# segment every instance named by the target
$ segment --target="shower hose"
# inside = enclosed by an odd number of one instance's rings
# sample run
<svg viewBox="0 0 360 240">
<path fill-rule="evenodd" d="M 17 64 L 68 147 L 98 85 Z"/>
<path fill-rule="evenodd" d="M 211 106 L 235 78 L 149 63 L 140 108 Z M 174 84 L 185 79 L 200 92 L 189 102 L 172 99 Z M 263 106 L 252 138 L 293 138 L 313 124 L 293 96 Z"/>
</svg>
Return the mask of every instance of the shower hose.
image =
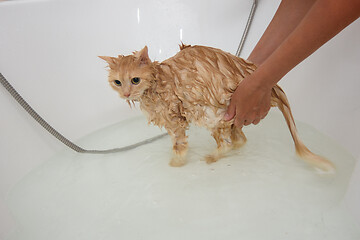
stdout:
<svg viewBox="0 0 360 240">
<path fill-rule="evenodd" d="M 112 153 L 126 151 L 155 141 L 168 135 L 167 133 L 161 134 L 156 136 L 134 144 L 123 147 L 103 150 L 97 150 L 85 149 L 79 146 L 71 141 L 56 130 L 39 115 L 21 96 L 0 72 L 0 81 L 3 86 L 20 105 L 27 111 L 30 116 L 34 119 L 46 130 L 52 135 L 64 144 L 73 150 L 79 153 L 102 154 Z M 252 22 L 255 11 L 257 4 L 257 0 L 253 0 L 253 2 L 247 22 L 240 42 L 237 51 L 235 55 L 239 57 L 246 39 L 250 26 Z"/>
</svg>

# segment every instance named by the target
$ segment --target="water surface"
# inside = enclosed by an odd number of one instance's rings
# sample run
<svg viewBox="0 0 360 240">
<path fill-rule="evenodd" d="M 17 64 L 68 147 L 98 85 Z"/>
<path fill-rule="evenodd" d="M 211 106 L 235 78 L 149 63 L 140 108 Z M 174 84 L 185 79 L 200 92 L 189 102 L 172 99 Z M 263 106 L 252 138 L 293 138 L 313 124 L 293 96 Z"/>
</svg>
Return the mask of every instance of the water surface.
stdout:
<svg viewBox="0 0 360 240">
<path fill-rule="evenodd" d="M 7 239 L 12 240 L 41 240 L 97 239 L 115 240 L 150 239 L 163 240 L 192 239 L 297 240 L 340 240 L 351 240 L 360 239 L 360 232 L 350 212 L 342 203 L 355 162 L 354 158 L 343 149 L 338 144 L 309 125 L 297 123 L 301 138 L 310 149 L 334 162 L 337 167 L 337 175 L 320 175 L 296 156 L 292 140 L 282 115 L 274 110 L 260 125 L 247 127 L 244 131 L 248 138 L 246 145 L 218 162 L 210 165 L 205 163 L 204 156 L 215 148 L 215 142 L 206 130 L 192 127 L 189 132 L 189 158 L 186 166 L 179 168 L 173 168 L 168 165 L 171 155 L 171 139 L 167 137 L 150 144 L 127 152 L 103 155 L 78 154 L 65 149 L 34 170 L 20 182 L 16 186 L 9 195 L 8 202 L 17 223 L 17 230 Z M 93 133 L 80 140 L 79 144 L 87 148 L 107 148 L 124 146 L 164 132 L 155 127 L 147 125 L 147 121 L 142 117 L 127 120 Z"/>
</svg>

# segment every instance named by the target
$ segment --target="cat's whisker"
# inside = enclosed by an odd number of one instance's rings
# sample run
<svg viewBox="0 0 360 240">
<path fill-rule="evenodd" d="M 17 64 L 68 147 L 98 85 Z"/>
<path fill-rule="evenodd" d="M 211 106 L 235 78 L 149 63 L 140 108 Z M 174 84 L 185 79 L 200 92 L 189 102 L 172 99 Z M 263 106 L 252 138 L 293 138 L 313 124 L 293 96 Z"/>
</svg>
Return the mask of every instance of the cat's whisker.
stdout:
<svg viewBox="0 0 360 240">
<path fill-rule="evenodd" d="M 129 100 L 126 100 L 126 101 L 130 108 L 132 108 L 132 106 Z"/>
</svg>

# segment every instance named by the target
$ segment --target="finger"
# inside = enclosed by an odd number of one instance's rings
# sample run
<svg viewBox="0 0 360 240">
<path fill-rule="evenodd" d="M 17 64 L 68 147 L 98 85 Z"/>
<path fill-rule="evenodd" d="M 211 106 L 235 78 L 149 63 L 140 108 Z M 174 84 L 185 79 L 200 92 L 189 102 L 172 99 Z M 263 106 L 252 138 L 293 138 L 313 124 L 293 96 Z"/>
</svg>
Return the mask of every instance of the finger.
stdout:
<svg viewBox="0 0 360 240">
<path fill-rule="evenodd" d="M 262 114 L 260 118 L 263 119 L 267 116 L 268 112 L 267 112 L 263 114 Z"/>
<path fill-rule="evenodd" d="M 252 123 L 255 125 L 257 125 L 260 121 L 261 119 L 260 118 L 256 118 Z"/>
<path fill-rule="evenodd" d="M 224 117 L 225 122 L 226 121 L 230 121 L 229 120 L 233 119 L 236 113 L 236 108 L 235 104 L 231 103 L 233 102 L 231 101 L 229 106 L 228 107 L 227 111 Z"/>
<path fill-rule="evenodd" d="M 245 126 L 247 126 L 251 124 L 251 121 L 247 120 L 245 120 L 244 123 Z"/>
<path fill-rule="evenodd" d="M 236 117 L 234 123 L 235 126 L 239 128 L 242 128 L 244 124 L 244 120 L 239 117 Z"/>
</svg>

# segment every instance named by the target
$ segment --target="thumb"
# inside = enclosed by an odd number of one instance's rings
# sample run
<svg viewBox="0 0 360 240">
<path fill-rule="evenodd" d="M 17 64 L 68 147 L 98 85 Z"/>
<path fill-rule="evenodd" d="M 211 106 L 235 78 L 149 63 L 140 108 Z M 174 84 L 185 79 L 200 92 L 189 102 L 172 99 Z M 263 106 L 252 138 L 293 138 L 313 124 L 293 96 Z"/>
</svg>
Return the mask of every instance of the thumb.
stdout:
<svg viewBox="0 0 360 240">
<path fill-rule="evenodd" d="M 227 111 L 224 117 L 224 120 L 227 121 L 228 121 L 234 118 L 236 111 L 235 103 L 234 105 L 232 101 L 231 101 L 229 106 L 228 107 Z"/>
</svg>

